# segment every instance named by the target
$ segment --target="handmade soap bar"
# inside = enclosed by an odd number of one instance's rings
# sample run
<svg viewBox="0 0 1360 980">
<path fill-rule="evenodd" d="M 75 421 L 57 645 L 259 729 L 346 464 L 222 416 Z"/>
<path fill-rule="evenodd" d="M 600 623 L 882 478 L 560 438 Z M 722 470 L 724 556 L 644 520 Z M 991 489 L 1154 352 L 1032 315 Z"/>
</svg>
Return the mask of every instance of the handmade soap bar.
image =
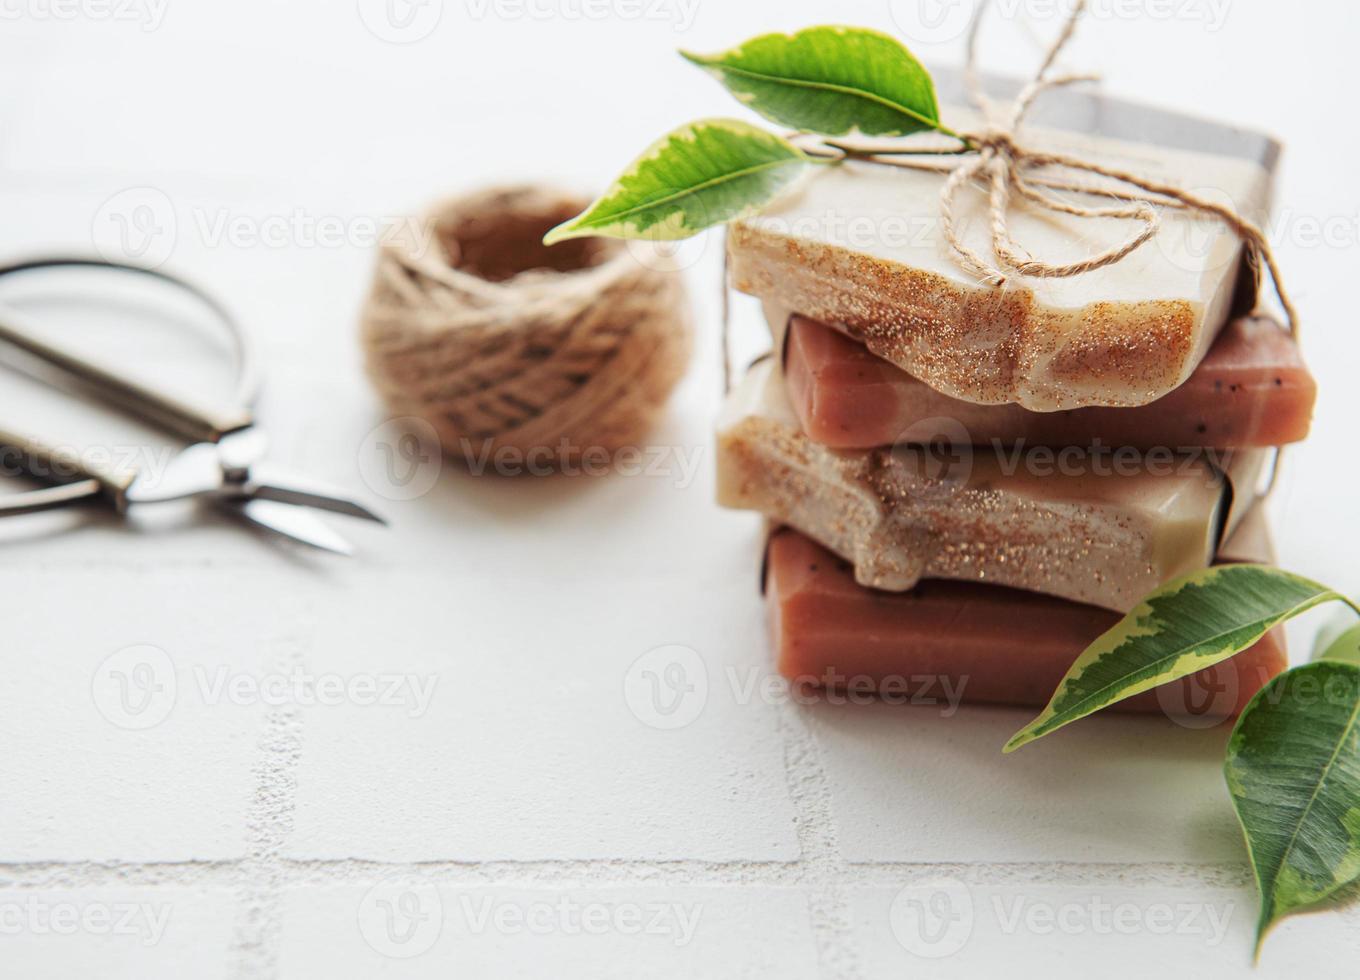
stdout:
<svg viewBox="0 0 1360 980">
<path fill-rule="evenodd" d="M 894 444 L 924 419 L 943 417 L 957 421 L 979 445 L 1000 444 L 1130 446 L 1142 449 L 1207 447 L 1228 448 L 1278 446 L 1303 440 L 1308 432 L 1316 391 L 1315 381 L 1302 361 L 1298 346 L 1276 322 L 1263 316 L 1238 319 L 1227 325 L 1187 382 L 1151 404 L 1135 408 L 1088 408 L 1048 413 L 1032 412 L 1016 405 L 982 406 L 944 396 L 835 330 L 796 315 L 789 320 L 783 350 L 789 395 L 803 429 L 815 441 L 837 448 L 865 448 Z"/>
<path fill-rule="evenodd" d="M 925 577 L 982 581 L 1032 590 L 1126 612 L 1145 594 L 1171 578 L 1208 565 L 1222 537 L 1248 508 L 1268 450 L 1243 450 L 1221 460 L 1227 475 L 1207 457 L 1156 455 L 1075 453 L 1059 464 L 1056 457 L 1013 456 L 988 450 L 972 452 L 961 444 L 850 451 L 832 450 L 813 441 L 799 427 L 775 363 L 768 360 L 754 367 L 729 398 L 718 425 L 718 502 L 724 506 L 754 510 L 799 530 L 851 561 L 860 584 L 897 591 L 910 589 Z"/>
<path fill-rule="evenodd" d="M 1117 621 L 1117 614 L 1095 607 L 1012 589 L 975 583 L 927 581 L 906 593 L 881 592 L 856 584 L 849 564 L 802 535 L 783 528 L 769 542 L 765 584 L 773 645 L 780 674 L 801 685 L 854 691 L 856 687 L 939 704 L 949 695 L 963 702 L 987 702 L 1039 707 L 1045 705 L 1070 665 L 1087 645 Z M 1237 714 L 1260 687 L 1287 666 L 1283 632 L 1277 628 L 1239 656 L 1168 685 L 1117 703 L 1115 709 L 1162 712 L 1208 719 Z M 1265 540 L 1245 543 L 1238 552 L 1257 561 L 1271 560 Z M 1253 515 L 1252 522 L 1262 526 L 1248 536 L 1264 539 L 1263 522 Z"/>
<path fill-rule="evenodd" d="M 1230 314 L 1239 283 L 1241 242 L 1221 221 L 1183 210 L 1161 209 L 1159 235 L 1114 265 L 1068 278 L 1009 277 L 1001 288 L 980 282 L 956 262 L 939 228 L 941 174 L 853 161 L 822 169 L 752 217 L 731 224 L 728 240 L 731 282 L 736 288 L 837 327 L 931 386 L 954 398 L 985 404 L 1016 403 L 1038 412 L 1089 406 L 1145 405 L 1175 388 L 1189 376 Z M 1163 114 L 1161 127 L 1149 125 L 1147 111 L 1128 117 L 1099 102 L 1094 118 L 1128 123 L 1104 127 L 1101 136 L 1038 125 L 1025 129 L 1024 144 L 1099 162 L 1190 189 L 1258 222 L 1268 215 L 1277 145 L 1265 138 L 1234 139 L 1220 127 Z M 1049 262 L 1075 262 L 1123 241 L 1137 226 L 1111 218 L 1084 218 L 1044 211 L 1018 198 L 1008 214 L 1012 233 L 1023 248 Z M 966 245 L 982 256 L 992 255 L 986 194 L 978 187 L 960 193 L 954 218 Z M 946 108 L 942 117 L 965 130 L 980 122 L 966 110 Z M 1107 199 L 1075 195 L 1076 203 L 1107 204 Z"/>
</svg>

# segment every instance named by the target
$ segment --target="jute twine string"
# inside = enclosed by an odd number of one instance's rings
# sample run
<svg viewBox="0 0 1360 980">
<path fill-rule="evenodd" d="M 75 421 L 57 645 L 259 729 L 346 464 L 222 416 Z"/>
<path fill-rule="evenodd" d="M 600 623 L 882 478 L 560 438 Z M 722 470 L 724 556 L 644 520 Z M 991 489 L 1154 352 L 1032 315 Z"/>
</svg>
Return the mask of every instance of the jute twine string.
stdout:
<svg viewBox="0 0 1360 980">
<path fill-rule="evenodd" d="M 584 240 L 546 248 L 540 240 L 544 230 L 580 211 L 587 202 L 572 195 L 529 186 L 493 189 L 445 202 L 423 218 L 418 232 L 387 243 L 381 253 L 360 326 L 368 373 L 393 415 L 422 418 L 432 425 L 446 454 L 473 460 L 507 448 L 550 465 L 636 444 L 645 434 L 689 360 L 692 333 L 681 277 L 659 259 L 606 240 Z"/>
</svg>

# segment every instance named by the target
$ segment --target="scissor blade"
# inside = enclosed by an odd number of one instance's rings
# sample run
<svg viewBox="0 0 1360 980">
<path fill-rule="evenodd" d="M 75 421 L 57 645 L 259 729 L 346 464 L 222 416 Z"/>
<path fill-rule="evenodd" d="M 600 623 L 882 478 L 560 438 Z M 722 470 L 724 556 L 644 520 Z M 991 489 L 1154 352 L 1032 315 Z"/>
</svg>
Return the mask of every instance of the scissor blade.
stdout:
<svg viewBox="0 0 1360 980">
<path fill-rule="evenodd" d="M 249 482 L 243 488 L 244 495 L 251 498 L 315 508 L 386 525 L 386 520 L 368 507 L 348 496 L 341 490 L 282 470 L 269 463 L 259 462 L 249 467 Z"/>
<path fill-rule="evenodd" d="M 314 515 L 302 508 L 284 503 L 260 499 L 233 501 L 224 498 L 222 502 L 229 510 L 241 514 L 248 520 L 269 530 L 316 548 L 347 556 L 353 554 L 353 548 L 347 541 Z"/>
<path fill-rule="evenodd" d="M 103 498 L 103 488 L 97 480 L 90 479 L 11 495 L 0 500 L 0 516 L 14 516 L 64 508 L 81 501 Z"/>
<path fill-rule="evenodd" d="M 180 450 L 162 470 L 143 470 L 127 492 L 129 503 L 150 503 L 184 499 L 218 491 L 223 485 L 223 476 L 216 445 L 209 443 L 198 443 Z"/>
</svg>

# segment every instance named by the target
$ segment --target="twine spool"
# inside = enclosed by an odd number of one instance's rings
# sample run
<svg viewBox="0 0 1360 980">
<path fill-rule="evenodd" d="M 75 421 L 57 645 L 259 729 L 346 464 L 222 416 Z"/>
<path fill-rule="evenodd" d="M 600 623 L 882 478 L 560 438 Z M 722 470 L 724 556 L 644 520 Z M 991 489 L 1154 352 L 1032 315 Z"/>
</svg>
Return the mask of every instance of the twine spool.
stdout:
<svg viewBox="0 0 1360 980">
<path fill-rule="evenodd" d="M 407 233 L 384 245 L 360 327 L 368 374 L 393 415 L 423 418 L 432 425 L 447 456 L 473 461 L 504 450 L 556 464 L 637 444 L 646 434 L 687 365 L 692 345 L 692 330 L 681 276 L 660 251 L 643 244 L 584 238 L 544 247 L 540 238 L 550 228 L 580 212 L 590 202 L 570 194 L 534 186 L 492 188 L 439 204 Z"/>
</svg>

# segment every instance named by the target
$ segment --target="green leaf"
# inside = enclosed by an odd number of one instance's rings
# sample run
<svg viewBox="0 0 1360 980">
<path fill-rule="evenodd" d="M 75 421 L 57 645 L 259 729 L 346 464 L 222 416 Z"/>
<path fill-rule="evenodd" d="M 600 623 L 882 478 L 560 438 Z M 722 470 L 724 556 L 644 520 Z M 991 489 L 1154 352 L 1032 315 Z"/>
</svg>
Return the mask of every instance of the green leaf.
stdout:
<svg viewBox="0 0 1360 980">
<path fill-rule="evenodd" d="M 1227 747 L 1225 775 L 1246 839 L 1261 898 L 1256 954 L 1269 928 L 1284 915 L 1324 901 L 1360 875 L 1360 666 L 1346 662 L 1320 661 L 1297 667 L 1274 679 L 1256 695 L 1238 720 Z"/>
<path fill-rule="evenodd" d="M 934 84 L 928 72 L 902 44 L 890 36 L 872 30 L 833 26 L 813 27 L 791 35 L 775 33 L 759 36 L 735 48 L 709 57 L 681 51 L 682 56 L 713 73 L 738 99 L 768 119 L 796 129 L 831 135 L 842 135 L 854 129 L 869 135 L 905 135 L 931 129 L 953 134 L 940 125 Z"/>
<path fill-rule="evenodd" d="M 782 138 L 738 120 L 707 119 L 682 126 L 658 140 L 625 170 L 610 188 L 582 214 L 550 230 L 544 237 L 545 245 L 576 237 L 602 236 L 663 241 L 687 238 L 710 226 L 726 222 L 770 200 L 804 171 L 811 161 L 803 152 Z"/>
<path fill-rule="evenodd" d="M 1045 709 L 1006 743 L 1006 753 L 1109 705 L 1220 662 L 1251 646 L 1275 625 L 1321 603 L 1345 597 L 1317 583 L 1272 567 L 1248 564 L 1214 566 L 1176 580 L 1154 591 L 1112 628 L 1092 643 L 1074 662 Z"/>
<path fill-rule="evenodd" d="M 1347 662 L 1360 665 L 1360 624 L 1356 624 L 1350 615 L 1345 618 L 1329 624 L 1319 631 L 1314 643 L 1312 659 Z"/>
</svg>

